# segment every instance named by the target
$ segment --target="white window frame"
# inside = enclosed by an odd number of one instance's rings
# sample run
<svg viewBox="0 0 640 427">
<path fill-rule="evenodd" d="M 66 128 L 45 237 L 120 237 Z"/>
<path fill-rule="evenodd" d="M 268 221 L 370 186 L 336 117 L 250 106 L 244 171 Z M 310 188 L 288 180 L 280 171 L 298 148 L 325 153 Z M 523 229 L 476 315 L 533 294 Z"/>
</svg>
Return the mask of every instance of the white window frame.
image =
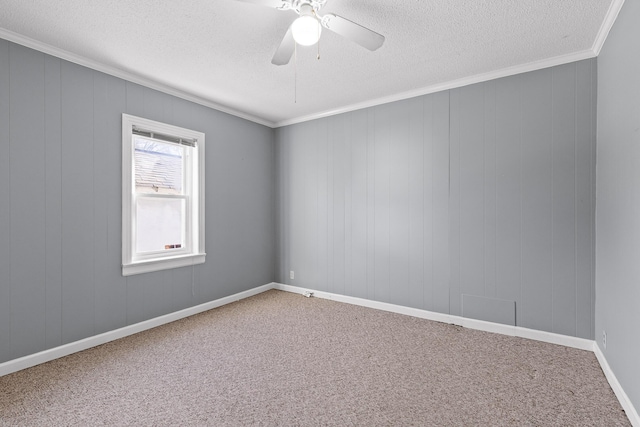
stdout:
<svg viewBox="0 0 640 427">
<path fill-rule="evenodd" d="M 143 273 L 193 265 L 204 263 L 206 255 L 205 248 L 205 193 L 204 189 L 205 157 L 205 133 L 199 132 L 126 114 L 122 114 L 122 262 L 122 275 L 126 276 Z M 185 248 L 162 252 L 135 254 L 136 197 L 134 169 L 134 154 L 133 131 L 134 127 L 159 134 L 169 135 L 188 140 L 196 140 L 196 146 L 189 149 L 191 159 L 185 165 L 186 190 L 187 194 Z"/>
</svg>

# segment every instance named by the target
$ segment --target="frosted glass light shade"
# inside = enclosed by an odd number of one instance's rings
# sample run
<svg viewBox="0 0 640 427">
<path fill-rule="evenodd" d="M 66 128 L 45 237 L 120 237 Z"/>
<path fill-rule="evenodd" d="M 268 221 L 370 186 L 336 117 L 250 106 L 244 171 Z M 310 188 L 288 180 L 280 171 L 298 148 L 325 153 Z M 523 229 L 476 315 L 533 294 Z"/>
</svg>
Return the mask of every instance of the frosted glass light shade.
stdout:
<svg viewBox="0 0 640 427">
<path fill-rule="evenodd" d="M 317 19 L 312 16 L 307 15 L 305 16 L 301 16 L 294 21 L 291 27 L 294 40 L 300 45 L 306 46 L 310 46 L 318 42 L 321 32 L 321 24 Z"/>
</svg>

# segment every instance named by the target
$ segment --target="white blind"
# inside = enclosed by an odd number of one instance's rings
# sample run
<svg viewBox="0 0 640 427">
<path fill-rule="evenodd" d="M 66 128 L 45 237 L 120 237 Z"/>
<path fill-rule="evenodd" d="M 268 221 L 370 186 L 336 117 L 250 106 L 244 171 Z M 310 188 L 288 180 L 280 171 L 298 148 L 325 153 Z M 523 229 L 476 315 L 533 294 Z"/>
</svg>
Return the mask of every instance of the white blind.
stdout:
<svg viewBox="0 0 640 427">
<path fill-rule="evenodd" d="M 132 132 L 133 134 L 150 138 L 160 140 L 160 141 L 172 143 L 192 147 L 196 147 L 197 139 L 193 138 L 184 138 L 176 136 L 159 133 L 142 129 L 136 126 L 132 126 Z"/>
</svg>

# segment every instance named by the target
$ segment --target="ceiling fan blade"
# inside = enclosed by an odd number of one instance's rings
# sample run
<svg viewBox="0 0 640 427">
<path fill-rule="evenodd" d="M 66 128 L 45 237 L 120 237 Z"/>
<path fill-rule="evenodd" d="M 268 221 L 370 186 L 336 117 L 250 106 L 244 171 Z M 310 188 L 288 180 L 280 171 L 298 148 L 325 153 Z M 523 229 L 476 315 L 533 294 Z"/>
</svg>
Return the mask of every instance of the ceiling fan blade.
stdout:
<svg viewBox="0 0 640 427">
<path fill-rule="evenodd" d="M 371 30 L 340 16 L 333 14 L 328 14 L 322 17 L 322 25 L 326 28 L 362 46 L 372 51 L 373 51 L 381 47 L 385 40 L 385 37 Z"/>
<path fill-rule="evenodd" d="M 282 9 L 286 8 L 289 4 L 290 3 L 284 0 L 235 0 L 242 2 L 255 4 L 264 6 L 277 9 Z"/>
<path fill-rule="evenodd" d="M 272 64 L 277 65 L 284 65 L 289 62 L 291 57 L 294 52 L 295 46 L 295 42 L 292 33 L 291 27 L 289 27 L 281 43 L 275 53 L 272 59 Z"/>
</svg>

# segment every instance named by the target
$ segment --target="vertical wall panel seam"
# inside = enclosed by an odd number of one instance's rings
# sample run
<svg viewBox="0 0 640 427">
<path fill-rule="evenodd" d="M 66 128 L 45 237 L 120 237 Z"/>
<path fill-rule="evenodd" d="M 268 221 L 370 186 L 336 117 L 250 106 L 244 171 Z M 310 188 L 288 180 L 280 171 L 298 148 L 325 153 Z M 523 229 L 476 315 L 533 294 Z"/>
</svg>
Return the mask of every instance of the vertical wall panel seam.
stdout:
<svg viewBox="0 0 640 427">
<path fill-rule="evenodd" d="M 327 282 L 328 290 L 335 293 L 340 293 L 337 288 L 337 278 L 336 265 L 338 265 L 336 246 L 336 232 L 338 221 L 336 213 L 336 202 L 340 197 L 337 190 L 335 177 L 339 163 L 337 156 L 336 146 L 338 137 L 339 117 L 335 116 L 323 119 L 327 129 L 327 166 L 328 170 L 327 177 L 327 196 L 331 201 L 327 208 L 327 229 L 328 237 L 327 252 L 332 255 L 327 258 Z M 298 220 L 303 224 L 305 223 L 304 209 L 302 209 L 302 219 Z M 301 154 L 300 158 L 304 159 L 304 154 Z M 305 168 L 303 164 L 303 175 Z M 302 243 L 299 246 L 304 247 Z"/>
<path fill-rule="evenodd" d="M 369 144 L 369 123 L 370 109 L 365 111 L 365 124 L 366 128 L 365 135 L 365 142 L 364 146 L 365 150 L 365 180 L 366 184 L 365 197 L 366 214 L 365 219 L 366 230 L 365 235 L 365 288 L 364 292 L 368 299 L 370 299 L 369 288 L 369 265 L 370 261 L 369 252 L 369 214 L 370 210 L 369 197 Z"/>
<path fill-rule="evenodd" d="M 407 158 L 407 166 L 406 170 L 407 176 L 407 185 L 406 189 L 407 193 L 407 214 L 410 219 L 411 215 L 411 181 L 410 176 L 411 170 L 410 166 L 411 166 L 411 126 L 412 122 L 411 118 L 411 114 L 409 116 L 407 132 L 407 150 L 406 154 Z M 405 305 L 411 305 L 411 296 L 410 298 L 411 290 L 411 238 L 411 220 L 408 221 L 407 246 L 407 282 L 406 286 L 407 292 Z"/>
<path fill-rule="evenodd" d="M 279 203 L 281 190 L 279 183 L 279 178 L 280 172 L 278 156 L 280 151 L 279 147 L 280 145 L 278 136 L 280 132 L 274 128 L 271 132 L 272 157 L 271 160 L 275 168 L 272 174 L 272 189 L 274 197 L 271 206 L 273 214 L 271 225 L 273 227 L 274 249 L 274 253 L 271 260 L 272 264 L 271 276 L 273 281 L 278 281 L 278 272 L 280 269 L 280 232 L 281 228 L 279 223 L 280 209 Z M 191 272 L 191 295 L 190 304 L 194 305 L 194 277 L 196 273 L 196 268 L 192 265 Z M 206 189 L 205 191 L 205 205 L 206 203 Z M 175 115 L 175 108 L 172 113 Z M 206 172 L 206 164 L 205 166 L 205 174 Z M 206 177 L 205 182 L 206 185 Z M 206 222 L 206 214 L 205 219 Z"/>
<path fill-rule="evenodd" d="M 407 150 L 406 154 L 407 160 L 407 179 L 406 183 L 407 205 L 407 266 L 406 287 L 407 293 L 405 297 L 406 299 L 404 305 L 411 306 L 413 300 L 411 296 L 412 292 L 412 265 L 416 264 L 413 261 L 411 244 L 412 240 L 411 225 L 417 226 L 415 215 L 412 215 L 412 190 L 411 172 L 415 169 L 408 167 L 412 164 L 411 159 L 418 156 L 412 156 L 412 149 L 415 145 L 412 130 L 415 123 L 415 117 L 410 113 L 415 109 L 413 101 L 409 106 L 409 125 L 407 129 Z"/>
<path fill-rule="evenodd" d="M 372 227 L 373 233 L 371 245 L 372 245 L 372 254 L 371 259 L 374 269 L 375 267 L 376 249 L 375 240 L 376 218 L 376 208 L 375 204 L 376 200 L 376 194 L 375 189 L 376 185 L 376 152 L 375 137 L 376 135 L 375 131 L 367 137 L 372 139 L 367 146 L 372 148 L 372 153 L 370 153 L 372 161 L 372 172 L 373 176 L 371 177 L 372 193 L 373 200 L 371 202 L 371 209 L 373 213 L 372 220 L 373 222 Z M 373 107 L 370 111 L 368 116 L 367 131 L 369 134 L 371 126 L 375 126 L 377 107 Z M 371 299 L 375 299 L 376 291 L 376 277 L 375 271 L 371 278 L 372 283 L 368 288 L 368 297 Z"/>
<path fill-rule="evenodd" d="M 497 236 L 498 228 L 497 201 L 498 197 L 497 188 L 498 177 L 497 172 L 497 107 L 498 100 L 497 93 L 497 83 L 494 87 L 493 105 L 494 109 L 493 119 L 494 129 L 493 135 L 494 139 L 493 149 L 494 147 L 494 162 L 493 160 L 494 168 L 494 234 L 494 245 L 493 249 L 494 267 L 493 278 L 494 282 L 493 287 L 494 288 L 493 295 L 495 297 L 499 297 L 498 292 L 498 271 L 497 264 L 498 266 L 497 255 Z"/>
<path fill-rule="evenodd" d="M 597 75 L 597 60 L 593 60 L 595 61 L 590 69 L 591 81 L 591 109 L 592 113 L 590 117 L 591 124 L 590 128 L 591 132 L 589 156 L 590 158 L 590 183 L 592 187 L 590 194 L 591 202 L 590 212 L 591 218 L 590 236 L 591 246 L 590 256 L 592 263 L 592 267 L 590 270 L 590 302 L 591 327 L 592 337 L 596 338 L 597 332 L 595 327 L 596 319 L 595 311 L 596 301 L 597 260 L 597 235 L 596 231 L 597 209 L 597 130 L 597 105 L 598 99 L 597 84 L 598 80 Z"/>
<path fill-rule="evenodd" d="M 392 196 L 391 198 L 392 182 L 392 168 L 389 168 L 387 190 L 388 190 L 387 205 L 387 237 L 388 235 L 387 244 L 387 266 L 388 264 L 387 273 L 388 279 L 386 284 L 387 290 L 386 288 L 387 293 L 386 294 L 387 302 L 391 302 L 391 271 L 392 267 L 391 258 L 391 242 L 392 238 L 391 231 L 391 221 L 392 213 L 391 204 Z M 392 148 L 392 144 L 389 138 L 387 136 L 386 143 L 387 154 L 390 158 Z"/>
<path fill-rule="evenodd" d="M 333 277 L 333 286 L 334 292 L 344 294 L 337 289 L 340 284 L 340 278 L 338 270 L 339 257 L 336 250 L 336 243 L 340 246 L 338 231 L 340 226 L 339 221 L 339 209 L 341 201 L 344 210 L 344 193 L 339 190 L 340 183 L 336 176 L 344 171 L 340 167 L 340 159 L 337 158 L 342 154 L 341 151 L 340 143 L 343 136 L 340 128 L 343 124 L 343 116 L 336 116 L 336 125 L 334 128 L 334 135 L 331 143 L 332 149 L 331 158 L 333 163 L 332 180 L 332 189 L 331 193 L 333 200 L 333 208 L 332 212 L 333 224 L 332 232 L 333 238 L 333 263 L 332 267 Z M 344 228 L 341 236 L 344 240 Z"/>
<path fill-rule="evenodd" d="M 347 255 L 349 260 L 349 269 L 348 280 L 350 292 L 350 295 L 354 295 L 353 282 L 353 220 L 352 222 L 353 214 L 353 189 L 354 185 L 353 156 L 353 124 L 355 113 L 350 113 L 349 116 L 348 126 L 349 130 L 348 134 L 349 148 L 349 159 L 348 166 L 349 174 L 348 178 L 350 183 L 349 188 L 350 195 L 349 200 L 349 209 L 350 217 L 347 218 L 345 208 L 345 225 L 348 218 L 350 224 L 349 228 L 350 232 L 349 237 L 350 241 L 349 246 L 350 251 L 349 251 L 348 255 L 345 247 L 345 255 Z"/>
<path fill-rule="evenodd" d="M 59 198 L 60 196 L 60 272 L 60 319 L 59 317 L 60 325 L 60 343 L 62 343 L 64 335 L 63 326 L 63 297 L 64 281 L 63 283 L 64 273 L 63 271 L 64 265 L 62 258 L 63 254 L 63 244 L 64 240 L 62 212 L 63 200 L 62 194 L 63 194 L 63 176 L 62 171 L 59 178 L 60 190 Z M 59 66 L 60 70 L 59 75 L 59 87 L 60 91 L 59 102 L 59 116 L 60 124 L 59 128 L 60 138 L 60 162 L 59 166 L 61 171 L 63 170 L 62 163 L 62 143 L 63 139 L 62 122 L 62 112 L 63 114 L 62 103 L 63 98 L 62 89 L 62 78 L 63 68 L 62 60 L 59 60 Z"/>
<path fill-rule="evenodd" d="M 433 145 L 431 145 L 431 150 L 428 162 L 426 156 L 427 150 L 424 148 L 423 155 L 423 186 L 427 171 L 427 166 L 429 169 L 431 178 L 430 182 L 431 186 L 431 190 L 430 194 L 431 198 L 431 206 L 433 206 L 433 169 L 432 165 L 433 151 Z M 426 112 L 425 104 L 427 101 L 427 96 L 423 96 L 422 109 L 422 141 L 423 147 L 427 144 L 426 137 L 430 138 L 431 144 L 433 144 L 433 139 L 431 135 L 427 136 L 425 126 L 425 110 Z M 424 250 L 427 244 L 426 235 L 427 225 L 425 217 L 426 211 L 426 197 L 423 197 L 423 272 L 426 271 L 425 268 L 424 256 L 427 252 Z M 435 286 L 434 280 L 433 255 L 432 250 L 428 252 L 431 258 L 429 261 L 432 267 L 431 269 L 430 286 L 430 296 L 431 308 L 433 308 L 433 290 Z M 425 299 L 427 294 L 424 290 L 426 278 L 423 273 L 423 292 L 422 298 L 424 310 L 429 308 L 429 307 Z M 433 207 L 429 216 L 430 222 L 430 229 L 433 230 Z M 429 241 L 432 248 L 433 236 L 433 232 L 432 231 Z M 432 104 L 431 117 L 433 114 L 433 106 Z M 430 120 L 432 123 L 432 119 L 430 116 Z"/>
<path fill-rule="evenodd" d="M 554 331 L 554 325 L 555 289 L 556 285 L 554 276 L 555 256 L 554 231 L 555 233 L 555 215 L 554 180 L 554 158 L 555 136 L 555 130 L 554 126 L 555 120 L 555 110 L 554 95 L 555 69 L 552 69 L 550 73 L 551 77 L 550 91 L 551 109 L 551 134 L 550 155 L 551 169 L 550 192 L 551 230 L 551 269 L 550 273 L 551 285 L 551 331 Z"/>
<path fill-rule="evenodd" d="M 372 200 L 373 214 L 373 243 L 372 241 L 373 251 L 372 257 L 374 272 L 372 279 L 372 299 L 375 299 L 376 295 L 377 278 L 375 272 L 375 264 L 377 251 L 376 238 L 377 214 L 376 203 L 376 169 L 377 141 L 375 129 L 376 124 L 378 107 L 374 107 L 372 110 L 372 126 L 374 127 L 371 138 L 372 138 L 372 144 L 373 154 L 372 152 L 373 166 L 372 170 L 373 174 L 372 181 L 373 202 Z"/>
<path fill-rule="evenodd" d="M 427 245 L 430 244 L 431 236 L 427 242 L 427 230 L 430 224 L 427 220 L 433 221 L 433 208 L 431 211 L 431 215 L 427 215 L 427 196 L 425 192 L 428 176 L 432 177 L 433 168 L 429 167 L 432 155 L 428 150 L 427 120 L 427 109 L 428 96 L 424 95 L 421 97 L 419 118 L 420 120 L 419 137 L 420 145 L 422 148 L 422 176 L 421 180 L 422 210 L 420 217 L 422 228 L 421 235 L 422 241 L 421 246 L 422 250 L 421 263 L 422 269 L 421 282 L 421 307 L 426 310 L 429 306 L 428 302 L 433 300 L 432 296 L 434 287 L 433 274 L 433 268 L 431 268 L 431 275 L 428 279 L 426 275 L 427 271 L 427 265 L 433 265 L 433 258 L 430 252 L 427 251 Z M 431 184 L 431 197 L 433 197 L 433 187 Z M 431 170 L 430 176 L 429 174 L 427 167 Z M 427 253 L 431 258 L 427 260 Z"/>
<path fill-rule="evenodd" d="M 326 204 L 327 226 L 325 240 L 326 238 L 326 256 L 327 264 L 325 268 L 326 270 L 326 279 L 327 281 L 326 286 L 329 291 L 334 290 L 330 286 L 331 281 L 330 278 L 332 273 L 329 269 L 330 261 L 330 256 L 331 252 L 329 243 L 330 243 L 329 236 L 331 232 L 329 225 L 329 219 L 331 215 L 330 208 L 329 200 L 330 196 L 330 191 L 333 183 L 330 181 L 329 162 L 330 164 L 329 149 L 330 142 L 329 137 L 329 124 L 327 121 L 327 126 L 325 126 L 326 134 L 325 133 L 326 151 L 326 177 L 327 175 L 326 186 L 327 190 L 326 193 Z"/>
<path fill-rule="evenodd" d="M 589 271 L 589 297 L 590 301 L 589 308 L 589 321 L 592 339 L 596 337 L 595 313 L 595 292 L 596 270 L 596 207 L 597 187 L 594 183 L 594 176 L 596 172 L 597 152 L 594 159 L 595 143 L 597 139 L 597 128 L 594 130 L 594 117 L 597 117 L 597 65 L 597 59 L 593 59 L 589 71 L 590 102 L 589 127 L 590 134 L 589 143 L 589 235 L 589 241 L 591 245 L 589 252 L 589 257 L 591 264 Z M 594 76 L 594 67 L 596 71 L 596 76 Z M 595 124 L 597 127 L 597 118 Z"/>
<path fill-rule="evenodd" d="M 364 264 L 365 268 L 364 281 L 364 290 L 363 294 L 369 299 L 369 266 L 370 262 L 369 257 L 369 214 L 370 210 L 369 195 L 369 156 L 369 119 L 370 109 L 366 109 L 364 113 L 365 121 L 364 143 L 365 165 L 365 234 L 364 238 L 365 244 L 365 252 L 364 256 L 365 260 Z"/>
<path fill-rule="evenodd" d="M 591 70 L 591 78 L 593 82 L 592 87 L 592 105 L 593 113 L 590 117 L 592 134 L 591 139 L 591 148 L 590 152 L 591 162 L 591 182 L 593 186 L 592 197 L 592 226 L 590 229 L 592 236 L 592 247 L 591 254 L 593 267 L 591 271 L 592 281 L 592 286 L 591 297 L 593 310 L 589 311 L 592 317 L 592 325 L 593 337 L 595 338 L 597 333 L 595 326 L 596 282 L 597 278 L 596 274 L 597 246 L 596 220 L 597 216 L 597 162 L 598 158 L 597 153 L 597 101 L 598 95 L 597 88 L 598 80 L 597 75 L 598 71 L 597 66 L 597 60 L 594 60 L 594 64 Z"/>
<path fill-rule="evenodd" d="M 578 77 L 577 63 L 573 63 L 574 78 L 574 158 L 574 186 L 573 190 L 574 194 L 574 282 L 574 295 L 575 313 L 574 336 L 578 336 L 578 313 L 579 309 L 578 302 L 578 194 L 577 190 L 578 170 L 577 140 L 578 136 L 578 81 L 577 83 Z"/>
<path fill-rule="evenodd" d="M 11 71 L 11 48 L 13 44 L 9 42 L 7 50 L 8 63 L 7 70 L 9 76 L 8 81 L 8 96 L 9 100 L 8 113 L 8 127 L 7 131 L 8 147 L 8 151 L 9 157 L 7 174 L 8 178 L 8 226 L 8 247 L 12 248 L 12 243 L 11 239 L 12 235 L 11 230 L 12 226 L 11 221 L 11 190 L 12 186 L 11 173 L 11 161 L 10 157 L 12 141 L 11 138 L 12 114 L 12 95 L 11 82 L 12 78 Z M 12 335 L 13 337 L 13 295 L 12 288 L 13 284 L 12 275 L 12 267 L 11 258 L 8 261 L 8 285 L 9 307 L 9 357 L 12 358 L 14 353 Z"/>
<path fill-rule="evenodd" d="M 328 180 L 327 188 L 328 208 L 327 210 L 328 214 L 327 223 L 328 221 L 327 236 L 328 242 L 327 246 L 328 256 L 327 270 L 328 284 L 328 289 L 332 292 L 336 292 L 335 287 L 336 283 L 335 278 L 335 205 L 335 163 L 334 158 L 335 152 L 334 148 L 335 144 L 335 127 L 331 127 L 331 120 L 336 118 L 333 117 L 326 120 L 327 126 L 327 158 Z"/>
<path fill-rule="evenodd" d="M 343 146 L 342 165 L 343 185 L 342 192 L 344 201 L 343 206 L 343 228 L 344 232 L 343 241 L 343 279 L 342 277 L 343 294 L 350 295 L 350 287 L 348 283 L 348 269 L 350 266 L 348 262 L 348 246 L 347 241 L 350 241 L 350 236 L 347 236 L 347 232 L 348 228 L 347 223 L 347 207 L 348 199 L 347 195 L 351 187 L 350 181 L 351 175 L 350 171 L 351 161 L 350 148 L 348 145 L 348 141 L 350 140 L 350 136 L 347 130 L 349 122 L 350 112 L 345 114 L 343 123 L 342 124 L 342 135 Z"/>
<path fill-rule="evenodd" d="M 430 138 L 431 155 L 429 160 L 430 162 L 431 188 L 431 213 L 430 218 L 431 222 L 430 226 L 430 244 L 431 248 L 430 252 L 431 260 L 431 290 L 430 294 L 431 300 L 431 308 L 435 310 L 435 290 L 436 286 L 435 281 L 434 254 L 433 250 L 434 246 L 434 229 L 435 219 L 433 214 L 434 210 L 433 208 L 434 204 L 434 163 L 433 161 L 435 149 L 435 143 L 434 130 L 433 126 L 435 113 L 434 110 L 435 97 L 433 97 L 431 102 L 430 127 L 430 133 L 428 137 Z M 423 133 L 424 131 L 424 123 L 423 125 Z"/>
<path fill-rule="evenodd" d="M 430 128 L 431 132 L 428 136 L 425 131 L 425 124 L 424 120 L 425 114 L 425 103 L 427 99 L 425 95 L 423 102 L 423 124 L 422 128 L 423 140 L 423 144 L 427 143 L 425 138 L 429 138 L 429 145 L 430 149 L 428 162 L 424 161 L 424 170 L 429 164 L 430 181 L 431 189 L 430 193 L 431 199 L 431 205 L 430 225 L 430 240 L 429 238 L 430 249 L 429 254 L 430 258 L 429 262 L 431 266 L 430 289 L 430 305 L 426 304 L 424 289 L 423 292 L 423 304 L 425 309 L 429 308 L 432 309 L 435 307 L 434 298 L 435 281 L 433 247 L 433 237 L 434 211 L 433 207 L 434 191 L 434 170 L 433 163 L 435 139 L 433 136 L 433 121 L 435 97 L 431 97 L 430 121 L 431 125 Z M 423 235 L 424 235 L 426 228 L 426 221 L 423 230 Z M 426 203 L 426 197 L 423 202 Z"/>
<path fill-rule="evenodd" d="M 316 208 L 318 209 L 318 213 L 315 233 L 316 243 L 319 244 L 321 237 L 319 223 L 320 225 L 320 212 L 319 208 L 320 204 L 320 183 L 322 182 L 319 177 L 316 181 L 316 188 L 315 192 L 316 204 Z M 315 139 L 316 143 L 314 148 L 315 156 L 315 169 L 318 176 L 320 175 L 319 151 L 320 143 L 319 121 L 314 123 L 316 135 Z M 321 264 L 320 263 L 320 251 L 316 249 L 315 254 L 315 271 L 318 278 L 320 277 Z M 320 286 L 320 283 L 317 284 Z"/>
<path fill-rule="evenodd" d="M 554 150 L 558 141 L 555 135 L 553 123 L 556 121 L 553 111 L 554 99 L 557 99 L 554 87 L 554 82 L 556 78 L 555 68 L 551 70 L 551 82 L 549 91 L 552 107 L 551 118 L 549 124 L 551 131 L 551 141 L 549 153 L 549 158 L 551 165 L 551 183 L 550 187 L 551 191 L 550 217 L 551 227 L 550 241 L 551 245 L 551 297 L 552 301 L 551 314 L 552 318 L 551 327 L 552 332 L 556 330 L 554 326 L 556 316 L 553 308 L 557 305 L 555 290 L 563 287 L 563 283 L 557 283 L 558 278 L 555 272 L 554 268 L 557 263 L 555 259 L 556 253 L 554 242 L 557 232 L 555 222 L 556 217 L 555 212 L 556 205 L 555 200 L 555 194 L 560 192 L 556 192 L 554 180 L 556 176 L 554 169 Z"/>
<path fill-rule="evenodd" d="M 424 234 L 425 226 L 424 215 L 426 211 L 425 207 L 426 201 L 424 195 L 424 189 L 425 169 L 427 164 L 425 161 L 425 155 L 424 126 L 424 104 L 426 101 L 426 96 L 421 97 L 420 108 L 421 108 L 420 115 L 420 145 L 422 148 L 422 215 L 420 219 L 422 222 L 422 272 L 422 285 L 419 289 L 422 291 L 421 300 L 421 308 L 426 309 L 426 305 L 424 299 L 424 289 L 426 282 L 424 272 L 424 261 L 425 247 L 426 243 Z M 431 281 L 431 285 L 433 286 L 433 281 Z"/>
<path fill-rule="evenodd" d="M 520 309 L 518 309 L 518 305 L 516 303 L 516 326 L 519 326 L 517 320 L 519 311 L 521 319 L 520 323 L 523 324 L 522 318 L 522 314 L 524 306 L 523 295 L 522 267 L 523 259 L 522 255 L 523 251 L 523 202 L 522 169 L 523 165 L 522 150 L 523 113 L 522 100 L 522 77 L 521 75 L 517 77 L 518 87 L 518 106 L 520 118 L 519 123 L 519 142 L 518 140 L 519 148 L 519 186 L 520 208 L 520 219 L 519 223 L 520 227 L 520 233 L 519 240 L 520 248 L 519 277 L 520 299 Z"/>
<path fill-rule="evenodd" d="M 308 168 L 305 159 L 306 150 L 305 141 L 302 141 L 302 143 L 304 153 L 299 161 L 302 165 L 302 173 L 301 180 L 302 178 L 303 197 L 300 198 L 300 206 L 302 213 L 302 227 L 300 231 L 303 243 L 307 241 L 307 232 L 308 228 L 306 226 L 307 220 L 306 209 L 307 201 L 304 195 L 308 194 L 309 187 L 308 178 L 309 180 Z M 292 266 L 294 270 L 299 268 L 299 273 L 302 273 L 304 278 L 306 271 L 303 274 L 302 270 L 301 265 L 296 266 Z M 305 245 L 301 245 L 301 252 L 304 254 L 302 258 L 307 256 Z M 311 286 L 306 279 L 305 278 L 306 285 Z M 305 260 L 303 264 L 307 265 Z"/>
<path fill-rule="evenodd" d="M 458 262 L 457 266 L 458 270 L 456 273 L 458 281 L 456 297 L 460 310 L 455 314 L 462 315 L 461 294 L 463 290 L 462 277 L 462 227 L 462 175 L 461 171 L 462 159 L 462 140 L 461 136 L 462 128 L 460 117 L 458 119 L 457 124 L 459 127 L 456 133 L 457 141 L 458 160 L 456 173 L 457 175 L 457 188 L 458 196 L 457 215 L 458 231 L 457 236 L 458 240 L 457 249 L 457 256 Z M 461 102 L 463 90 L 459 88 L 457 99 L 457 111 L 459 116 L 461 115 Z"/>
<path fill-rule="evenodd" d="M 350 279 L 351 261 L 349 248 L 350 250 L 352 246 L 352 233 L 351 226 L 347 227 L 347 205 L 351 204 L 352 190 L 353 186 L 351 169 L 352 165 L 351 148 L 351 121 L 352 113 L 347 113 L 343 126 L 343 144 L 347 152 L 348 158 L 348 163 L 346 158 L 342 160 L 343 170 L 343 180 L 346 187 L 343 192 L 344 196 L 343 217 L 344 239 L 343 284 L 343 292 L 347 295 L 352 295 Z M 347 230 L 349 230 L 349 234 L 347 237 Z M 349 212 L 352 211 L 349 206 Z M 346 244 L 349 240 L 349 245 Z"/>
<path fill-rule="evenodd" d="M 451 124 L 451 109 L 452 103 L 451 94 L 453 90 L 449 90 L 448 93 L 449 98 L 448 111 L 448 116 L 449 120 L 448 125 L 448 145 L 447 143 L 448 151 L 448 190 L 447 205 L 448 209 L 447 216 L 448 220 L 447 229 L 447 233 L 450 239 L 451 215 Z M 452 253 L 451 248 L 451 242 L 449 242 L 448 254 L 449 256 L 447 296 L 448 296 L 448 308 L 447 313 L 451 315 L 451 301 L 452 271 L 451 257 Z"/>
<path fill-rule="evenodd" d="M 314 154 L 312 161 L 316 176 L 319 175 L 318 162 L 319 139 L 318 135 L 320 135 L 319 129 L 324 122 L 329 119 L 323 119 L 325 120 L 315 122 L 309 125 L 313 127 L 312 132 L 315 134 L 313 140 L 313 149 L 310 153 Z M 315 196 L 315 204 L 317 210 L 320 205 L 320 184 L 320 179 L 316 179 L 312 194 Z M 320 270 L 320 255 L 318 250 L 314 251 L 313 260 L 315 265 L 312 265 L 317 275 Z M 320 222 L 320 214 L 318 210 L 318 215 L 316 218 L 316 222 L 313 233 L 316 237 L 317 241 L 319 241 L 319 235 L 318 231 Z M 327 217 L 327 227 L 329 223 L 329 219 Z M 306 180 L 304 182 L 308 184 Z M 308 286 L 312 286 L 310 283 Z M 308 283 L 307 279 L 306 283 Z"/>
<path fill-rule="evenodd" d="M 483 261 L 483 273 L 484 295 L 487 296 L 487 286 L 486 263 L 486 244 L 487 240 L 486 221 L 486 139 L 487 141 L 486 132 L 486 111 L 483 107 L 483 166 L 482 170 L 483 176 L 482 186 L 483 194 L 482 201 L 483 199 L 483 208 L 482 212 L 483 220 L 483 246 L 484 250 L 482 251 Z M 486 95 L 487 83 L 483 83 L 483 106 L 485 105 L 486 99 Z"/>
<path fill-rule="evenodd" d="M 348 182 L 347 173 L 348 167 L 346 166 L 347 150 L 347 146 L 346 148 L 348 138 L 345 130 L 349 111 L 342 118 L 343 120 L 341 128 L 342 134 L 342 145 L 341 149 L 342 153 L 341 157 L 342 171 L 342 176 L 343 182 L 341 191 L 343 200 L 342 219 L 343 236 L 342 241 L 343 258 L 342 263 L 343 267 L 342 284 L 342 294 L 349 295 L 347 291 L 348 287 L 347 282 L 347 225 L 346 216 L 347 194 Z"/>
<path fill-rule="evenodd" d="M 92 203 L 93 237 L 93 248 L 92 284 L 92 288 L 93 296 L 92 300 L 93 304 L 93 331 L 95 334 L 96 326 L 96 294 L 95 290 L 96 276 L 96 254 L 95 247 L 96 213 L 95 204 L 96 186 L 95 163 L 96 130 L 96 99 L 95 95 L 96 89 L 95 77 L 96 71 L 90 71 L 92 79 L 92 115 L 93 119 L 92 128 L 92 169 L 94 172 L 92 179 L 93 198 Z"/>
<path fill-rule="evenodd" d="M 288 273 L 291 269 L 292 255 L 291 251 L 292 241 L 292 211 L 291 207 L 292 191 L 292 165 L 291 158 L 292 160 L 293 143 L 291 133 L 293 132 L 287 132 L 287 141 L 288 149 L 286 155 L 286 162 L 287 166 L 286 171 L 286 195 L 285 208 L 287 213 L 286 224 L 286 229 L 287 233 L 285 237 L 285 257 L 287 265 L 284 271 L 285 280 L 290 284 L 290 277 Z"/>
<path fill-rule="evenodd" d="M 130 284 L 129 281 L 129 276 L 125 276 L 125 299 L 126 297 L 125 306 L 125 324 L 129 326 L 129 300 L 130 302 L 129 293 Z M 125 108 L 129 114 L 129 107 L 128 103 L 129 99 L 129 84 L 125 80 Z M 119 149 L 122 151 L 122 148 Z M 122 199 L 122 194 L 121 197 Z M 122 212 L 121 215 L 122 217 Z"/>
<path fill-rule="evenodd" d="M 47 311 L 48 277 L 47 273 L 48 259 L 48 242 L 47 223 L 48 213 L 47 180 L 48 164 L 46 144 L 47 126 L 46 114 L 47 96 L 46 71 L 46 55 L 42 53 L 43 61 L 43 67 L 42 80 L 44 93 L 43 94 L 43 103 L 42 108 L 44 127 L 43 125 L 44 133 L 43 137 L 44 143 L 43 153 L 44 167 L 44 179 L 43 188 L 45 189 L 44 194 L 44 215 L 43 219 L 44 225 L 44 304 L 45 309 L 44 322 L 44 338 L 45 348 L 47 345 L 47 334 L 48 330 L 47 325 Z"/>
<path fill-rule="evenodd" d="M 448 268 L 446 269 L 448 276 L 446 281 L 447 283 L 448 313 L 451 314 L 451 295 L 449 290 L 451 289 L 451 246 L 449 229 L 451 220 L 450 216 L 451 212 L 450 205 L 451 207 L 451 103 L 452 105 L 451 98 L 452 90 L 448 90 L 447 94 L 448 100 L 448 113 L 447 120 L 448 118 L 447 129 L 448 134 L 447 137 L 448 159 L 448 169 L 447 173 L 448 179 L 447 212 L 447 238 L 448 242 L 447 246 L 448 258 L 447 260 L 448 264 Z"/>
</svg>

